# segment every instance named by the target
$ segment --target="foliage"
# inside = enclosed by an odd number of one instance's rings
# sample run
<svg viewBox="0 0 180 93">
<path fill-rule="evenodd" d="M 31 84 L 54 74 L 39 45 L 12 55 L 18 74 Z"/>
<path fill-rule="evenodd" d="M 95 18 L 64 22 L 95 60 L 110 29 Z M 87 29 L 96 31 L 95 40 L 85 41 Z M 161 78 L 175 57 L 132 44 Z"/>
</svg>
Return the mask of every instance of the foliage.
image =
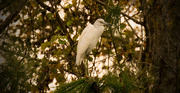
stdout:
<svg viewBox="0 0 180 93">
<path fill-rule="evenodd" d="M 101 78 L 100 79 L 96 78 L 85 78 L 79 79 L 73 82 L 69 83 L 64 83 L 60 84 L 55 92 L 56 93 L 70 93 L 74 92 L 87 93 L 110 93 L 108 92 L 113 93 L 130 93 L 134 91 L 136 89 L 138 89 L 133 85 L 135 84 L 133 78 L 128 77 L 127 74 L 124 74 L 124 76 L 120 77 L 117 76 L 112 74 L 113 73 L 108 73 L 110 74 L 105 75 Z"/>
<path fill-rule="evenodd" d="M 3 52 L 3 56 L 6 60 L 6 62 L 1 64 L 0 67 L 0 76 L 1 80 L 0 82 L 1 88 L 1 92 L 27 92 L 31 90 L 32 90 L 31 83 L 30 83 L 33 79 L 33 74 L 36 68 L 34 68 L 35 62 L 36 61 L 28 59 L 31 57 L 28 55 L 27 54 L 27 49 L 21 46 L 22 45 L 17 45 L 15 46 L 14 44 L 17 39 L 17 38 L 13 37 L 12 35 L 10 39 L 9 37 L 9 43 L 12 43 L 10 44 L 4 44 L 4 46 L 0 49 L 5 51 L 7 52 Z M 11 45 L 14 45 L 12 48 Z M 24 59 L 25 57 L 26 59 L 26 60 Z M 23 65 L 26 64 L 28 65 Z M 17 57 L 18 55 L 18 59 Z"/>
</svg>

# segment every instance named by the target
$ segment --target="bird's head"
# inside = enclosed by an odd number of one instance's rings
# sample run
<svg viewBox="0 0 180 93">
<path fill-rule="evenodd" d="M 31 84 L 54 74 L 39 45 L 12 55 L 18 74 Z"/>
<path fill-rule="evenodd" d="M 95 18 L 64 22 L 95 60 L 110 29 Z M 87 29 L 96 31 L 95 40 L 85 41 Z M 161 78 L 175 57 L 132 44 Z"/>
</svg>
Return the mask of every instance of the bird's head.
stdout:
<svg viewBox="0 0 180 93">
<path fill-rule="evenodd" d="M 111 24 L 106 22 L 101 18 L 100 18 L 96 20 L 94 24 L 96 26 L 102 26 L 107 25 L 111 25 Z"/>
</svg>

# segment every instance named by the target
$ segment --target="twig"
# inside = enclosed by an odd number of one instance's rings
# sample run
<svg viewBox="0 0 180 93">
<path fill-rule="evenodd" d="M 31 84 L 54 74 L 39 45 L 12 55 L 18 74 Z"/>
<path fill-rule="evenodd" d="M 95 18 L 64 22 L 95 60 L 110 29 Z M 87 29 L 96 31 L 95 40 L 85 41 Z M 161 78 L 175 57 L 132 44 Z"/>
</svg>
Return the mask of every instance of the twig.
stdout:
<svg viewBox="0 0 180 93">
<path fill-rule="evenodd" d="M 125 17 L 124 15 L 124 18 L 128 25 L 129 25 L 133 32 L 136 36 L 137 38 L 141 40 L 141 39 L 137 34 L 133 28 Z"/>
<path fill-rule="evenodd" d="M 27 49 L 25 49 L 25 53 L 22 59 L 19 61 L 17 66 L 16 69 L 18 69 L 20 65 L 25 58 L 27 53 Z"/>
<path fill-rule="evenodd" d="M 74 72 L 67 70 L 63 68 L 62 67 L 63 71 L 70 73 L 68 74 L 72 74 L 76 76 L 77 76 L 77 78 L 81 77 L 81 76 Z"/>
</svg>

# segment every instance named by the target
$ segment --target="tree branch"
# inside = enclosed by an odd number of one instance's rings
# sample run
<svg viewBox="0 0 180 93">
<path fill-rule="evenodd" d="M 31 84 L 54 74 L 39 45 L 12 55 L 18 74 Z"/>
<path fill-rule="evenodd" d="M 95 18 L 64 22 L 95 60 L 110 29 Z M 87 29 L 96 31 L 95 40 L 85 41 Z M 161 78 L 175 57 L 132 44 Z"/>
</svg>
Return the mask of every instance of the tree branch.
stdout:
<svg viewBox="0 0 180 93">
<path fill-rule="evenodd" d="M 0 24 L 0 35 L 6 28 L 13 20 L 19 13 L 27 1 L 28 0 L 20 0 L 18 4 L 18 6 L 15 6 L 17 7 L 13 10 L 15 11 L 11 11 L 13 12 L 7 17 L 5 21 Z"/>
<path fill-rule="evenodd" d="M 127 18 L 132 20 L 136 23 L 141 25 L 145 25 L 144 24 L 143 22 L 140 22 L 136 20 L 132 17 L 122 12 L 121 13 L 122 15 L 127 17 Z M 107 7 L 111 9 L 113 8 L 110 6 L 106 6 L 108 5 L 103 2 L 99 0 L 94 1 L 97 2 L 97 3 Z"/>
<path fill-rule="evenodd" d="M 125 17 L 124 15 L 124 18 L 128 25 L 129 25 L 133 32 L 136 36 L 139 40 L 140 38 L 135 31 L 128 21 Z"/>
<path fill-rule="evenodd" d="M 25 49 L 25 53 L 22 59 L 19 61 L 17 66 L 16 69 L 18 69 L 20 65 L 25 58 L 27 53 L 27 49 Z"/>
<path fill-rule="evenodd" d="M 133 21 L 138 24 L 143 25 L 145 24 L 142 22 L 140 22 L 136 20 L 128 15 L 122 12 L 120 13 L 124 16 L 125 16 Z"/>
<path fill-rule="evenodd" d="M 41 1 L 40 0 L 36 0 L 36 1 L 40 6 L 49 11 L 52 13 L 56 12 L 57 11 L 53 8 L 48 6 Z"/>
<path fill-rule="evenodd" d="M 72 71 L 70 71 L 66 69 L 62 68 L 64 71 L 70 73 L 68 74 L 72 74 L 76 76 L 78 77 L 76 78 L 80 78 L 82 76 L 80 75 L 79 74 Z"/>
</svg>

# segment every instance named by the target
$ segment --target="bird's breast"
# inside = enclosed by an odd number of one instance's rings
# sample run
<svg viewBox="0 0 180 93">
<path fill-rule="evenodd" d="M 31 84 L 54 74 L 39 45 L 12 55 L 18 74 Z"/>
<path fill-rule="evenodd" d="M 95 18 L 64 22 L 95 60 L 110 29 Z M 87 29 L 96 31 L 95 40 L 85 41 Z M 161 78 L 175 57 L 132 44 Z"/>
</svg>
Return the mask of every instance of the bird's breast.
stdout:
<svg viewBox="0 0 180 93">
<path fill-rule="evenodd" d="M 99 26 L 95 28 L 94 32 L 96 35 L 94 36 L 100 37 L 102 35 L 104 28 L 103 26 Z"/>
</svg>

